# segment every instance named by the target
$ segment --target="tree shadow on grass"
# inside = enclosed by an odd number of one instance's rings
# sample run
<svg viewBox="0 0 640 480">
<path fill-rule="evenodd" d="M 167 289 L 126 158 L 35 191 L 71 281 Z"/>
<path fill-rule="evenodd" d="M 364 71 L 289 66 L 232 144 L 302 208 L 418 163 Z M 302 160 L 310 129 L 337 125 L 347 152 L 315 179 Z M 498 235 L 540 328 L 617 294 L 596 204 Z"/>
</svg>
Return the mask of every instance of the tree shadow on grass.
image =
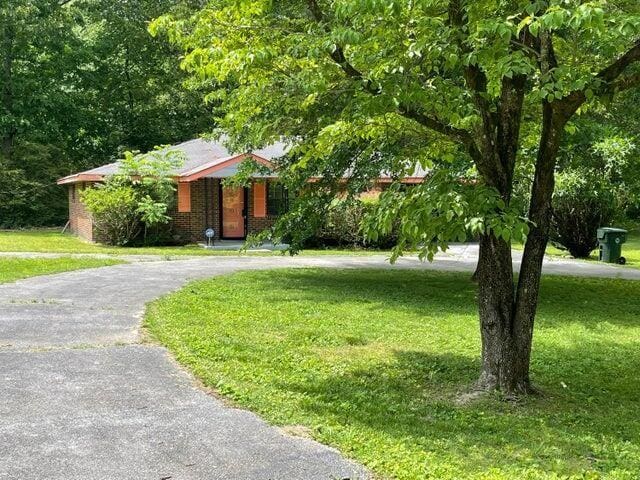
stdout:
<svg viewBox="0 0 640 480">
<path fill-rule="evenodd" d="M 269 301 L 276 302 L 281 300 L 281 292 L 295 292 L 300 300 L 310 300 L 317 303 L 339 304 L 345 302 L 360 302 L 365 307 L 373 308 L 380 304 L 399 310 L 427 314 L 442 312 L 449 314 L 477 314 L 476 299 L 476 286 L 467 274 L 418 270 L 391 271 L 383 270 L 298 269 L 294 270 L 261 272 L 271 278 L 280 288 L 263 293 Z M 617 325 L 640 325 L 640 282 L 620 280 L 546 276 L 542 281 L 539 306 L 539 317 L 546 327 L 577 321 L 589 329 L 605 321 Z"/>
<path fill-rule="evenodd" d="M 640 428 L 633 419 L 640 413 L 637 392 L 640 351 L 628 348 L 611 351 L 606 343 L 589 346 L 594 350 L 604 349 L 609 352 L 608 362 L 566 372 L 568 386 L 564 388 L 551 376 L 539 376 L 546 394 L 513 404 L 490 398 L 464 406 L 457 405 L 454 400 L 458 392 L 473 382 L 477 373 L 477 359 L 450 354 L 436 355 L 418 351 L 396 351 L 392 362 L 354 369 L 343 374 L 309 382 L 288 382 L 278 387 L 304 394 L 306 399 L 301 408 L 312 417 L 330 419 L 331 423 L 371 432 L 383 443 L 405 446 L 418 457 L 447 460 L 469 474 L 492 468 L 514 471 L 530 467 L 541 471 L 574 474 L 590 469 L 604 473 L 615 469 L 640 471 L 640 458 L 632 457 L 639 452 Z M 549 360 L 560 366 L 570 366 L 585 355 L 584 349 L 578 347 L 545 352 Z"/>
<path fill-rule="evenodd" d="M 404 270 L 399 275 L 399 271 L 363 269 L 293 269 L 288 270 L 261 272 L 259 274 L 270 277 L 267 287 L 261 294 L 270 302 L 276 303 L 281 300 L 283 294 L 295 293 L 298 300 L 310 300 L 316 303 L 338 304 L 348 302 L 360 303 L 371 306 L 381 304 L 396 309 L 423 312 L 427 309 L 445 310 L 450 313 L 472 313 L 476 312 L 475 301 L 475 286 L 466 274 L 426 271 Z M 279 287 L 271 290 L 273 284 Z"/>
<path fill-rule="evenodd" d="M 569 277 L 557 277 L 549 276 L 542 279 L 538 315 L 543 326 L 557 326 L 570 322 L 577 322 L 588 328 L 596 327 L 604 322 L 622 326 L 640 326 L 640 282 L 636 281 Z"/>
<path fill-rule="evenodd" d="M 475 286 L 467 275 L 426 271 L 322 270 L 316 269 L 250 273 L 251 282 L 239 282 L 269 307 L 268 316 L 286 301 L 312 312 L 301 316 L 294 307 L 282 312 L 284 321 L 269 320 L 253 328 L 281 333 L 265 356 L 258 340 L 243 346 L 252 354 L 243 360 L 248 368 L 261 370 L 256 389 L 264 385 L 263 395 L 280 398 L 278 408 L 300 410 L 297 419 L 329 428 L 337 426 L 334 436 L 321 437 L 344 448 L 356 443 L 367 444 L 359 458 L 374 453 L 388 462 L 382 470 L 396 475 L 395 464 L 412 463 L 410 478 L 420 478 L 422 465 L 445 462 L 470 475 L 494 467 L 514 478 L 526 468 L 542 473 L 579 474 L 592 470 L 599 473 L 630 472 L 640 472 L 640 425 L 634 420 L 640 416 L 638 327 L 640 315 L 640 283 L 555 277 L 546 277 L 543 281 L 538 328 L 535 335 L 532 369 L 534 383 L 546 394 L 513 404 L 490 399 L 464 406 L 455 405 L 455 397 L 476 379 L 479 369 L 479 341 L 469 332 L 476 332 Z M 397 321 L 399 330 L 410 330 L 409 335 L 390 338 L 387 324 Z M 412 459 L 393 455 L 399 448 L 412 453 Z M 371 312 L 384 308 L 384 315 L 371 322 Z M 448 344 L 442 334 L 461 337 L 460 341 Z M 419 337 L 439 333 L 437 339 L 422 343 Z M 599 328 L 611 324 L 616 328 L 600 335 Z M 334 318 L 347 310 L 343 306 L 349 304 L 349 318 Z M 370 346 L 354 333 L 374 340 Z M 468 478 L 450 474 L 447 478 Z"/>
</svg>

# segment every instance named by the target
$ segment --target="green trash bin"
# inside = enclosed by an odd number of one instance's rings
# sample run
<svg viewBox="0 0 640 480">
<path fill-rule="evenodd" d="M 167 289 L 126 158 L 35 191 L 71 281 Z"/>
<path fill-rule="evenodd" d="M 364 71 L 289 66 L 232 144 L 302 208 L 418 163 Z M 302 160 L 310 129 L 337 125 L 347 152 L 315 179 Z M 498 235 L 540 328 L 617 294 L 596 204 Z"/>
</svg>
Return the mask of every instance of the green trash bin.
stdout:
<svg viewBox="0 0 640 480">
<path fill-rule="evenodd" d="M 599 256 L 600 261 L 608 263 L 615 263 L 623 265 L 626 263 L 626 259 L 621 254 L 622 245 L 626 242 L 627 230 L 616 228 L 607 227 L 603 228 L 599 228 L 597 234 L 600 247 Z"/>
</svg>

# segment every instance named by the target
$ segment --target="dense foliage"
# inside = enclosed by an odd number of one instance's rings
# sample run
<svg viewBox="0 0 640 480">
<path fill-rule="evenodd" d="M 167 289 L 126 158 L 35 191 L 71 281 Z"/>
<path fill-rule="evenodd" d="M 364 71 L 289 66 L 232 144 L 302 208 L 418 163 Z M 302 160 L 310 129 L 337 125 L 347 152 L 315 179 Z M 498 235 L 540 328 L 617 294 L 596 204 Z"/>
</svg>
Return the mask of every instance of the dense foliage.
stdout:
<svg viewBox="0 0 640 480">
<path fill-rule="evenodd" d="M 559 246 L 567 250 L 576 258 L 587 258 L 598 245 L 597 236 L 597 228 L 610 225 L 616 213 L 616 197 L 610 186 L 600 178 L 585 170 L 572 172 L 566 172 L 559 175 L 557 188 L 554 195 L 553 224 L 553 232 L 552 239 Z"/>
<path fill-rule="evenodd" d="M 196 91 L 185 90 L 182 85 L 187 77 L 178 69 L 179 60 L 174 49 L 150 36 L 146 29 L 151 19 L 172 9 L 185 8 L 179 0 L 147 0 L 132 2 L 116 2 L 104 0 L 2 0 L 0 4 L 0 227 L 64 224 L 67 214 L 65 189 L 55 185 L 55 180 L 65 175 L 113 161 L 126 150 L 150 150 L 155 146 L 189 139 L 205 129 L 209 116 Z"/>
<path fill-rule="evenodd" d="M 640 219 L 640 158 L 637 146 L 637 139 L 640 134 L 640 117 L 635 100 L 637 95 L 627 95 L 621 98 L 620 106 L 613 108 L 602 106 L 596 107 L 588 114 L 574 122 L 559 154 L 557 190 L 554 196 L 554 225 L 552 238 L 556 244 L 570 252 L 574 257 L 585 257 L 597 246 L 596 235 L 598 227 L 633 223 Z"/>
<path fill-rule="evenodd" d="M 140 219 L 137 211 L 138 203 L 134 189 L 131 185 L 120 185 L 113 182 L 108 182 L 97 187 L 90 188 L 82 192 L 81 199 L 86 206 L 88 210 L 92 214 L 96 238 L 105 244 L 119 246 L 127 245 L 138 235 L 140 228 Z"/>
<path fill-rule="evenodd" d="M 315 233 L 307 242 L 307 246 L 366 248 L 391 248 L 396 244 L 398 223 L 396 222 L 387 234 L 374 239 L 368 238 L 363 227 L 367 216 L 377 207 L 378 201 L 375 195 L 361 198 L 336 198 L 322 214 L 319 226 Z"/>
<path fill-rule="evenodd" d="M 626 100 L 622 103 L 628 106 L 625 113 L 614 109 L 604 116 L 594 112 L 575 123 L 575 130 L 568 138 L 560 153 L 559 160 L 560 172 L 574 173 L 584 178 L 594 179 L 593 189 L 606 189 L 616 197 L 619 220 L 623 215 L 633 220 L 640 219 L 640 157 L 637 142 L 640 135 L 640 111 L 636 110 L 638 105 Z M 631 116 L 630 120 L 622 117 Z"/>
</svg>

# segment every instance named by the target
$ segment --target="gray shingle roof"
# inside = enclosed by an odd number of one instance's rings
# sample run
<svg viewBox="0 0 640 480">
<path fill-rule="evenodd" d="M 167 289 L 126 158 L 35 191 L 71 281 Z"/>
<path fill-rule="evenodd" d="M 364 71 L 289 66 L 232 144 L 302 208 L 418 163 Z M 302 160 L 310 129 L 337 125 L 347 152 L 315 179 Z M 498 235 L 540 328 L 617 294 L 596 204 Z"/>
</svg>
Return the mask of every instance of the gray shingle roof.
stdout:
<svg viewBox="0 0 640 480">
<path fill-rule="evenodd" d="M 213 167 L 218 163 L 222 163 L 231 157 L 247 152 L 231 152 L 224 146 L 222 142 L 217 142 L 200 139 L 195 139 L 171 147 L 168 149 L 182 151 L 185 155 L 184 164 L 173 173 L 179 176 L 208 164 Z M 286 144 L 279 142 L 262 149 L 251 152 L 269 161 L 284 156 L 288 150 Z M 80 173 L 91 175 L 111 175 L 117 173 L 119 166 L 117 162 L 89 170 Z"/>
<path fill-rule="evenodd" d="M 233 157 L 248 152 L 231 152 L 224 145 L 224 136 L 220 142 L 201 139 L 194 139 L 168 148 L 168 149 L 181 151 L 185 154 L 184 164 L 173 172 L 176 176 L 185 176 L 221 164 Z M 118 172 L 119 164 L 116 162 L 85 171 L 59 180 L 59 183 L 71 183 L 75 181 L 82 181 L 75 178 L 82 175 L 99 176 L 105 176 L 112 175 Z M 285 143 L 278 142 L 261 149 L 249 152 L 269 161 L 280 158 L 288 152 L 289 148 Z M 415 178 L 424 178 L 429 172 L 416 164 L 415 173 L 411 176 Z M 380 175 L 380 179 L 389 179 L 388 173 L 384 172 Z M 348 172 L 345 176 L 349 176 Z"/>
</svg>

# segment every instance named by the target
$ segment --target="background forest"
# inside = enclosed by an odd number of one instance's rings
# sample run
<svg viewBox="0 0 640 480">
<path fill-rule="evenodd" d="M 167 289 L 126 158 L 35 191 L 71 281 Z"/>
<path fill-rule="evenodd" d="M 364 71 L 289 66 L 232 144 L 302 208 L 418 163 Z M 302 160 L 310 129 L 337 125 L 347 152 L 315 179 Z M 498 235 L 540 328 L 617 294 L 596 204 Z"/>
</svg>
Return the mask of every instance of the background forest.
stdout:
<svg viewBox="0 0 640 480">
<path fill-rule="evenodd" d="M 197 89 L 183 88 L 185 76 L 179 67 L 180 53 L 162 39 L 154 39 L 147 31 L 149 21 L 162 14 L 179 8 L 188 9 L 187 3 L 174 0 L 113 1 L 109 0 L 0 0 L 0 228 L 54 225 L 63 225 L 67 217 L 66 189 L 56 186 L 55 180 L 62 176 L 113 161 L 126 150 L 146 151 L 157 145 L 168 144 L 191 138 L 205 130 L 210 118 Z"/>
<path fill-rule="evenodd" d="M 55 183 L 56 178 L 119 159 L 126 150 L 146 151 L 157 145 L 177 143 L 214 129 L 212 108 L 202 100 L 211 89 L 210 80 L 187 75 L 180 67 L 183 50 L 167 41 L 164 36 L 153 37 L 148 30 L 151 21 L 171 11 L 178 17 L 187 17 L 204 5 L 200 0 L 142 0 L 134 1 L 84 0 L 0 0 L 0 228 L 64 225 L 67 217 L 66 190 Z M 562 239 L 561 231 L 569 229 L 572 237 L 585 230 L 586 240 L 579 235 L 577 251 L 595 249 L 595 227 L 615 221 L 636 223 L 640 215 L 640 166 L 637 143 L 640 127 L 639 94 L 628 91 L 615 106 L 599 105 L 570 123 L 558 164 L 558 187 L 555 200 L 557 213 L 554 240 L 565 245 L 576 239 Z M 516 193 L 525 196 L 532 173 L 535 144 L 538 132 L 534 131 L 521 152 L 525 171 L 518 172 L 521 181 Z M 363 239 L 347 239 L 341 232 L 330 234 L 339 238 L 334 243 L 364 243 Z M 339 209 L 334 216 L 339 226 L 341 219 L 354 216 Z M 320 221 L 331 224 L 323 232 L 332 231 L 334 222 L 323 217 Z M 344 227 L 352 231 L 351 222 Z"/>
</svg>

